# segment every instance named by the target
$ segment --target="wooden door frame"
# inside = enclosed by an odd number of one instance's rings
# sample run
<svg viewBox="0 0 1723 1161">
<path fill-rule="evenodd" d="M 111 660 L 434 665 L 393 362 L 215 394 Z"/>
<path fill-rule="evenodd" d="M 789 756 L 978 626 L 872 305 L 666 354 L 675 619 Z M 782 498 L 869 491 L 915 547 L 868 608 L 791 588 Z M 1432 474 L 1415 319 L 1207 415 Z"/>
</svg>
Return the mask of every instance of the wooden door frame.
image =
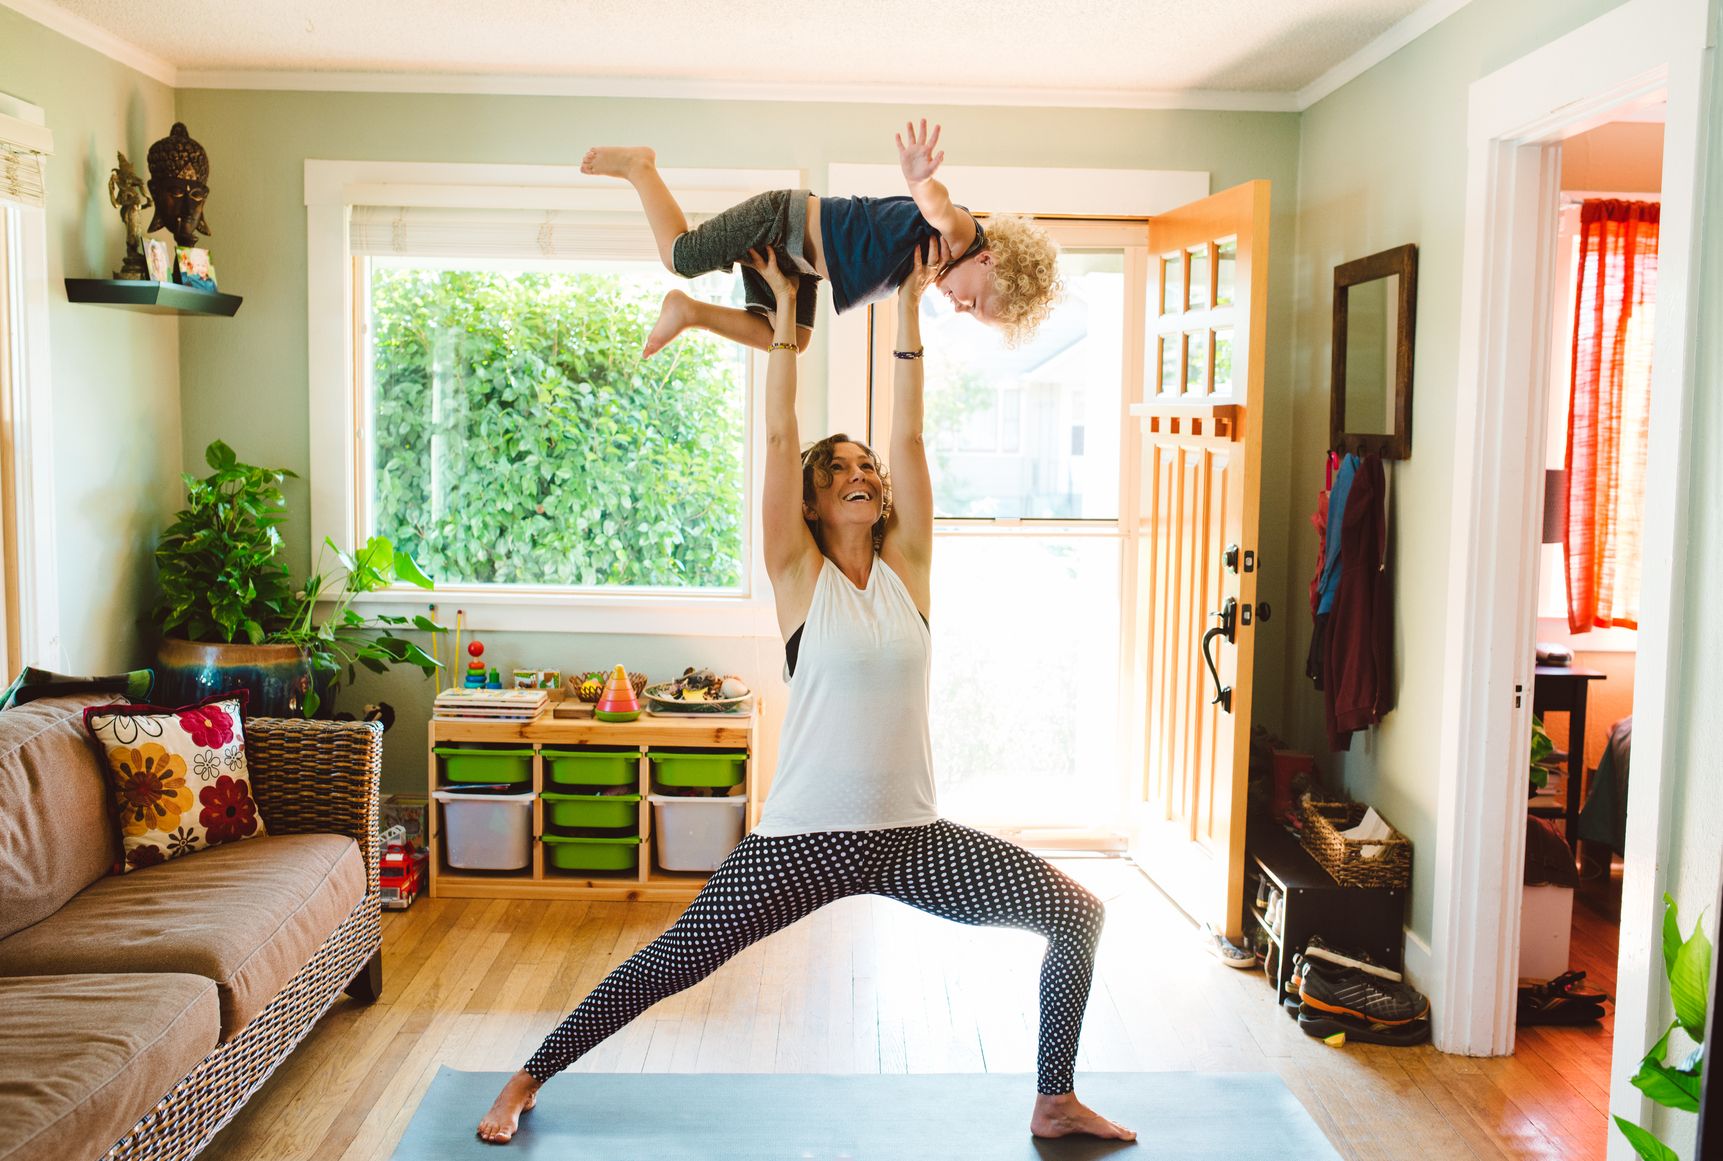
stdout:
<svg viewBox="0 0 1723 1161">
<path fill-rule="evenodd" d="M 1538 515 L 1541 509 L 1547 342 L 1553 264 L 1560 142 L 1658 94 L 1667 96 L 1659 283 L 1644 546 L 1644 584 L 1635 695 L 1637 758 L 1631 791 L 1611 1093 L 1612 1111 L 1640 1120 L 1644 1102 L 1626 1081 L 1648 1043 L 1651 1019 L 1661 1006 L 1656 935 L 1675 780 L 1663 768 L 1673 726 L 1666 705 L 1682 661 L 1671 618 L 1682 606 L 1688 451 L 1683 433 L 1693 405 L 1697 293 L 1694 265 L 1702 176 L 1701 114 L 1708 86 L 1706 0 L 1630 0 L 1624 5 L 1471 85 L 1449 591 L 1434 880 L 1433 980 L 1436 1045 L 1446 1051 L 1476 1055 L 1507 1054 L 1513 1046 L 1525 805 L 1523 786 L 1500 772 L 1524 767 L 1528 754 Z"/>
</svg>

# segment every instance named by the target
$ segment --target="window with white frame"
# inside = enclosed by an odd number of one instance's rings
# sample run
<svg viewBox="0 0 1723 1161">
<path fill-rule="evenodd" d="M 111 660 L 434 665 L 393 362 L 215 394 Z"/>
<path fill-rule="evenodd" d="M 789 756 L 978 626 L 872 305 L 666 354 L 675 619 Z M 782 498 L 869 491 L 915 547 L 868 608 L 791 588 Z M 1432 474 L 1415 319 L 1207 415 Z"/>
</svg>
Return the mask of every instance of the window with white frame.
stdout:
<svg viewBox="0 0 1723 1161">
<path fill-rule="evenodd" d="M 651 360 L 640 356 L 664 295 L 674 288 L 711 301 L 740 305 L 738 279 L 722 273 L 691 282 L 667 273 L 638 212 L 353 206 L 349 242 L 353 266 L 353 350 L 358 370 L 353 510 L 360 539 L 380 533 L 409 551 L 440 588 L 543 592 L 741 594 L 747 589 L 750 555 L 750 361 L 741 347 L 689 330 Z"/>
<path fill-rule="evenodd" d="M 39 108 L 0 93 L 0 661 L 11 674 L 27 663 L 51 667 L 59 664 L 57 577 L 51 531 L 53 458 L 47 328 L 46 162 L 53 144 Z"/>
<path fill-rule="evenodd" d="M 932 696 L 935 766 L 942 809 L 964 823 L 993 828 L 1106 828 L 1113 822 L 1121 757 L 1120 699 L 1127 533 L 1135 517 L 1120 454 L 1131 430 L 1120 426 L 1132 397 L 1125 352 L 1141 345 L 1142 305 L 1128 290 L 1147 270 L 1146 236 L 1141 224 L 1070 221 L 1043 222 L 1061 246 L 1060 271 L 1067 293 L 1031 342 L 1010 350 L 986 327 L 954 313 L 942 295 L 926 294 L 921 303 L 926 375 L 926 437 L 936 505 Z M 873 383 L 876 428 L 888 419 L 890 380 Z M 875 342 L 889 342 L 893 311 L 874 309 Z M 891 360 L 875 354 L 876 374 L 889 375 Z"/>
</svg>

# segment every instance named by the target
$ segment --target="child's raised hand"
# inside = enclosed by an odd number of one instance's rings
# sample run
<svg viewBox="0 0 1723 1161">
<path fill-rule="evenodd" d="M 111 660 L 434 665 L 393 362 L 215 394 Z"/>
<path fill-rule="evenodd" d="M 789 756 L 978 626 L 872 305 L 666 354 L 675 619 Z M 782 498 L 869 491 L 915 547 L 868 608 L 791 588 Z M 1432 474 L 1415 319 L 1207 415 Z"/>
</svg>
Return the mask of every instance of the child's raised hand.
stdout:
<svg viewBox="0 0 1723 1161">
<path fill-rule="evenodd" d="M 940 126 L 936 123 L 929 137 L 927 122 L 924 117 L 920 122 L 919 133 L 914 123 L 905 124 L 908 131 L 908 144 L 902 134 L 894 135 L 900 156 L 900 166 L 907 182 L 914 184 L 930 179 L 943 161 L 943 151 L 936 152 L 940 134 Z"/>
</svg>

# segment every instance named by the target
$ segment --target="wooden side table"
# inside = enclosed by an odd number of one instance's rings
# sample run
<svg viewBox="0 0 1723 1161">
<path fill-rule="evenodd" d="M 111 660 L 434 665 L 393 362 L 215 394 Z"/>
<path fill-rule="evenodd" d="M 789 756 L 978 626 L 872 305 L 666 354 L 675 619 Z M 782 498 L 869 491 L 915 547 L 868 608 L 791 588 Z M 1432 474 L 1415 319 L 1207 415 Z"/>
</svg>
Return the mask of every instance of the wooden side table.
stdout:
<svg viewBox="0 0 1723 1161">
<path fill-rule="evenodd" d="M 1586 712 L 1589 684 L 1594 681 L 1607 680 L 1607 675 L 1599 671 L 1574 667 L 1536 666 L 1534 672 L 1533 713 L 1540 716 L 1550 712 L 1568 713 L 1569 731 L 1565 793 L 1565 820 L 1566 836 L 1571 846 L 1577 841 L 1579 811 L 1583 801 L 1584 779 L 1587 768 L 1585 760 Z"/>
</svg>

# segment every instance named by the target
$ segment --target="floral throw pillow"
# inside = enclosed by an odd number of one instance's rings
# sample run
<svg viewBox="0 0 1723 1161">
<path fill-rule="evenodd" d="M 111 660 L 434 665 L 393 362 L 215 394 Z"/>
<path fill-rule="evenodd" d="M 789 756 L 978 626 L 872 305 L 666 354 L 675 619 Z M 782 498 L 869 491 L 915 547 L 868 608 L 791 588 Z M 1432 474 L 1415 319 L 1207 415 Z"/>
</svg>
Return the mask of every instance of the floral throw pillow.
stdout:
<svg viewBox="0 0 1723 1161">
<path fill-rule="evenodd" d="M 242 717 L 248 694 L 242 689 L 178 709 L 126 704 L 89 707 L 84 712 L 85 725 L 104 750 L 122 838 L 123 871 L 135 870 L 223 843 L 263 836 L 266 832 L 253 797 L 246 764 Z"/>
</svg>

